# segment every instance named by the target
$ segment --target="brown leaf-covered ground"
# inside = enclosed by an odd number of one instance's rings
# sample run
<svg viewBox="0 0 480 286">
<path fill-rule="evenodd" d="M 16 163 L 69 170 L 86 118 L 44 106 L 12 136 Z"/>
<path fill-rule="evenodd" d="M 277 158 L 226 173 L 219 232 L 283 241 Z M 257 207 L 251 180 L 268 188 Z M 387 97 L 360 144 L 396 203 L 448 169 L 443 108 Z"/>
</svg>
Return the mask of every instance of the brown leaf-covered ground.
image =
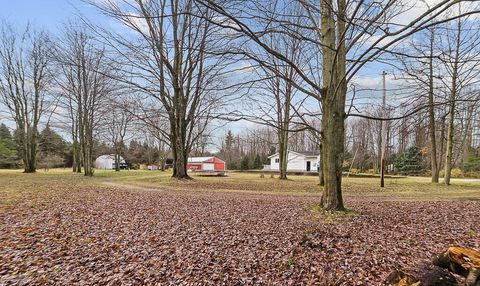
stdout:
<svg viewBox="0 0 480 286">
<path fill-rule="evenodd" d="M 241 184 L 227 192 L 224 187 L 211 191 L 201 187 L 214 178 L 196 180 L 200 187 L 196 188 L 195 182 L 187 182 L 185 189 L 165 188 L 154 190 L 143 187 L 121 187 L 119 183 L 101 184 L 106 178 L 92 180 L 63 174 L 41 175 L 16 174 L 11 176 L 1 172 L 0 207 L 0 285 L 223 285 L 383 285 L 386 275 L 395 268 L 412 268 L 423 263 L 452 243 L 480 249 L 480 202 L 470 197 L 439 201 L 424 198 L 420 201 L 369 196 L 361 197 L 358 192 L 347 193 L 346 205 L 352 211 L 343 215 L 322 213 L 316 206 L 320 193 L 309 190 L 302 192 L 288 191 L 292 186 L 304 183 L 276 183 L 277 191 L 268 189 L 273 180 L 265 180 L 260 192 L 252 192 L 249 182 L 243 193 Z"/>
</svg>

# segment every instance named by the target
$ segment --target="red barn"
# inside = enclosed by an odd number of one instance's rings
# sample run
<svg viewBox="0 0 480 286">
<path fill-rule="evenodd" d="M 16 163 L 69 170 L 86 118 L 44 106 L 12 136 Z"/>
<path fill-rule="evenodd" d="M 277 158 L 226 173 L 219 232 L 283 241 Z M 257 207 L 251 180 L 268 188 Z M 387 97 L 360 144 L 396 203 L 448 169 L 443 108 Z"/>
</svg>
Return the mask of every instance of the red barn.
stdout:
<svg viewBox="0 0 480 286">
<path fill-rule="evenodd" d="M 217 157 L 189 157 L 187 161 L 187 172 L 201 172 L 206 173 L 225 174 L 226 170 L 225 162 Z"/>
</svg>

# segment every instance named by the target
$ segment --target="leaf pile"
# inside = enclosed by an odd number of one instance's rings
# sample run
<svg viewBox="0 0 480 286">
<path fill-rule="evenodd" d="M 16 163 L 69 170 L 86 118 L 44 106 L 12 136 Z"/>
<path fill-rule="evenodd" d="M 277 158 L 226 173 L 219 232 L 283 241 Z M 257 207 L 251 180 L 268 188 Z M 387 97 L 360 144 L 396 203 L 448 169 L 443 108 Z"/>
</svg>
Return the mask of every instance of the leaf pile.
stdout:
<svg viewBox="0 0 480 286">
<path fill-rule="evenodd" d="M 372 199 L 349 199 L 346 204 L 358 213 L 344 220 L 326 219 L 313 213 L 304 206 L 318 202 L 319 197 L 236 193 L 181 191 L 144 191 L 132 192 L 111 188 L 93 188 L 69 191 L 67 195 L 43 201 L 34 209 L 23 204 L 0 213 L 0 285 L 20 284 L 91 285 L 223 285 L 279 284 L 284 285 L 381 285 L 390 271 L 395 268 L 411 267 L 426 260 L 450 244 L 457 244 L 480 248 L 480 202 L 470 201 L 442 202 L 388 202 Z"/>
</svg>

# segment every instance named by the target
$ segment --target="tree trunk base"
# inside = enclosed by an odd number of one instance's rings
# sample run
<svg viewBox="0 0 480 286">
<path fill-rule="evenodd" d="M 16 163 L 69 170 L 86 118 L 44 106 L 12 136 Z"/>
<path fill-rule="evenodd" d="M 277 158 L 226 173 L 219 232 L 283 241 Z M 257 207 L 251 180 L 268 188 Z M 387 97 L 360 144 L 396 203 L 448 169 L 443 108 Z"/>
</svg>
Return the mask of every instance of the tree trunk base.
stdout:
<svg viewBox="0 0 480 286">
<path fill-rule="evenodd" d="M 180 176 L 172 175 L 172 178 L 179 180 L 193 180 L 192 176 L 191 178 L 188 174 L 184 176 Z"/>
<path fill-rule="evenodd" d="M 402 271 L 395 271 L 391 273 L 387 279 L 387 284 L 395 286 L 448 286 L 453 285 L 461 286 L 480 286 L 480 252 L 471 248 L 452 246 L 432 260 L 432 265 L 428 265 L 419 270 L 414 276 Z M 459 283 L 453 274 L 461 276 L 465 278 L 464 283 Z"/>
</svg>

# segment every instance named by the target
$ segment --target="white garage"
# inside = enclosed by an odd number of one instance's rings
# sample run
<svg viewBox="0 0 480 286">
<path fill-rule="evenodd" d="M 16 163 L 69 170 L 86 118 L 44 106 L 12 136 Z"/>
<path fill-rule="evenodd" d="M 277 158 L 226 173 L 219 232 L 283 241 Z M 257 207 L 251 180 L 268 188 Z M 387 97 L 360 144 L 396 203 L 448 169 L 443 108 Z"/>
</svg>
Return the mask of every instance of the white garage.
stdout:
<svg viewBox="0 0 480 286">
<path fill-rule="evenodd" d="M 115 168 L 115 155 L 111 154 L 109 155 L 102 155 L 98 157 L 95 161 L 95 167 L 96 169 L 105 170 L 114 170 Z M 127 167 L 126 163 L 123 157 L 120 157 L 120 169 L 126 169 Z"/>
</svg>

